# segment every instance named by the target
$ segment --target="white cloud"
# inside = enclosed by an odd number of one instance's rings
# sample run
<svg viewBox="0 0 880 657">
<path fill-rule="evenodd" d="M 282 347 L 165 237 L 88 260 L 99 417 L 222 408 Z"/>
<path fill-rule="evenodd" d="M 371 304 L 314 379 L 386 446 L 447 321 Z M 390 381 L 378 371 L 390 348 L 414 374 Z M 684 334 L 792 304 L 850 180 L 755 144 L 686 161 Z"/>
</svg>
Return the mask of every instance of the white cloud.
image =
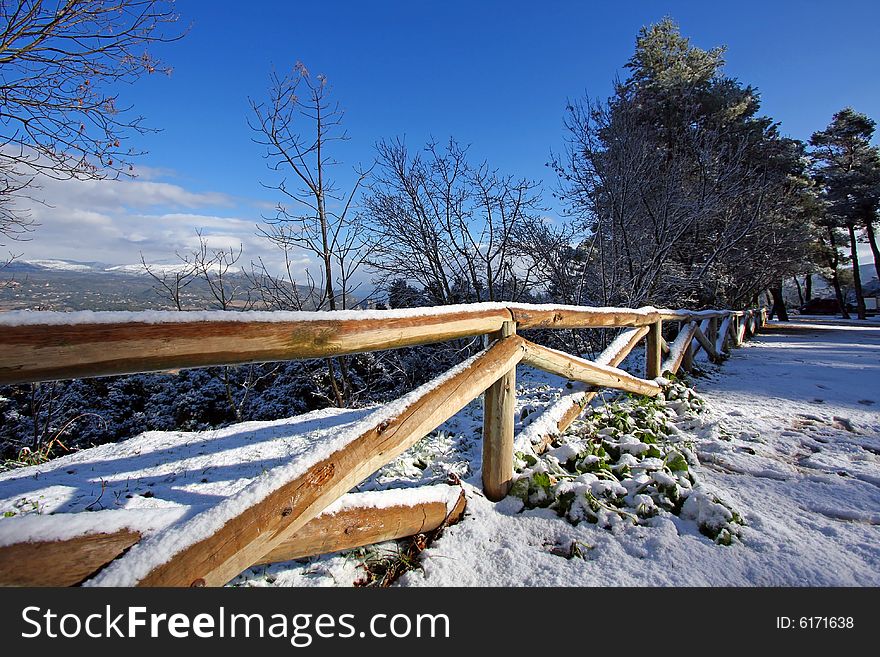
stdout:
<svg viewBox="0 0 880 657">
<path fill-rule="evenodd" d="M 177 253 L 185 254 L 199 247 L 197 231 L 201 232 L 211 249 L 244 249 L 241 265 L 262 258 L 270 266 L 278 266 L 282 260 L 280 252 L 255 232 L 260 219 L 260 208 L 245 204 L 240 205 L 229 195 L 215 191 L 196 192 L 172 183 L 138 179 L 135 180 L 44 181 L 33 195 L 43 203 L 29 203 L 31 215 L 38 225 L 29 240 L 8 245 L 25 259 L 62 259 L 103 262 L 109 264 L 127 264 L 139 262 L 141 252 L 149 262 L 175 262 Z M 297 258 L 299 271 L 307 264 L 307 258 Z M 148 174 L 160 174 L 151 170 Z"/>
</svg>

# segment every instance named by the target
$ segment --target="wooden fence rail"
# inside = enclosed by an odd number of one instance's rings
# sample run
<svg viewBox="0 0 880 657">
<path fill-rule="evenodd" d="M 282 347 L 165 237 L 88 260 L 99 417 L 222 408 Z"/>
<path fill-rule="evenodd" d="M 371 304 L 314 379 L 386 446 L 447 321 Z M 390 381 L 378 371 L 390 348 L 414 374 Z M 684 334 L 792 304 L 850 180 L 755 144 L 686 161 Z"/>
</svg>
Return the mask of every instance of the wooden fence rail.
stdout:
<svg viewBox="0 0 880 657">
<path fill-rule="evenodd" d="M 567 402 L 571 407 L 553 410 L 557 429 L 563 432 L 600 388 L 609 387 L 651 397 L 660 393 L 663 373 L 690 367 L 700 348 L 713 360 L 719 360 L 730 343 L 737 345 L 764 325 L 766 311 L 628 309 L 494 303 L 394 311 L 346 311 L 338 313 L 72 313 L 0 312 L 0 385 L 217 365 L 326 357 L 413 346 L 488 334 L 490 346 L 471 360 L 394 403 L 394 414 L 380 409 L 357 424 L 332 452 L 298 468 L 278 468 L 229 499 L 207 521 L 198 514 L 174 529 L 142 540 L 136 530 L 116 534 L 87 532 L 53 545 L 39 544 L 39 549 L 50 555 L 37 572 L 9 576 L 12 560 L 27 568 L 15 555 L 37 543 L 3 540 L 4 531 L 15 529 L 16 518 L 0 522 L 0 583 L 74 583 L 110 561 L 97 583 L 173 586 L 222 585 L 252 564 L 269 562 L 286 555 L 338 550 L 352 545 L 353 538 L 336 540 L 316 519 L 328 506 L 485 392 L 483 442 L 483 485 L 487 498 L 497 501 L 507 495 L 513 476 L 513 439 L 516 365 L 521 362 L 590 386 Z M 579 329 L 628 328 L 594 362 L 536 344 L 520 334 L 530 329 Z M 643 338 L 645 342 L 645 379 L 617 367 Z M 664 340 L 664 328 L 677 322 L 679 329 L 675 339 Z M 76 561 L 81 567 L 65 580 L 60 573 Z M 438 525 L 441 512 L 431 508 L 432 525 Z M 81 553 L 93 555 L 83 573 Z M 399 529 L 374 536 L 398 535 Z M 128 572 L 128 559 L 137 565 Z"/>
</svg>

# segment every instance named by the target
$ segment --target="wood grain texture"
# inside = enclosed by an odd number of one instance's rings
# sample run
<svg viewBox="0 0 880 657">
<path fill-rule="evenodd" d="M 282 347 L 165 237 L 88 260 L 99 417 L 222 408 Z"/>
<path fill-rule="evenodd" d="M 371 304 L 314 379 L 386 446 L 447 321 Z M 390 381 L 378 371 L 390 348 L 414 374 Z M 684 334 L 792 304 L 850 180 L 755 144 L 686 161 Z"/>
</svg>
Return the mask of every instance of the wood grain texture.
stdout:
<svg viewBox="0 0 880 657">
<path fill-rule="evenodd" d="M 442 525 L 457 522 L 463 514 L 466 506 L 464 491 L 460 490 L 458 500 L 452 511 L 447 515 L 446 499 L 414 505 L 391 505 L 379 508 L 365 506 L 348 508 L 335 514 L 323 514 L 313 519 L 300 530 L 258 560 L 256 565 L 290 560 L 360 547 L 384 541 L 393 540 L 433 531 Z M 400 492 L 393 490 L 386 493 L 396 495 Z"/>
<path fill-rule="evenodd" d="M 322 514 L 311 520 L 299 531 L 253 565 L 283 561 L 354 548 L 436 530 L 439 526 L 459 521 L 465 509 L 466 502 L 463 490 L 459 489 L 458 499 L 452 511 L 447 515 L 446 492 L 438 493 L 436 501 L 428 501 L 413 505 L 399 504 L 377 505 L 374 497 L 371 504 L 359 504 L 356 498 L 343 510 L 333 514 Z M 136 531 L 123 530 L 115 533 L 90 533 L 64 540 L 24 542 L 0 547 L 0 586 L 73 586 L 88 578 L 140 540 L 141 534 Z M 370 494 L 377 497 L 399 495 L 399 491 L 389 490 Z"/>
<path fill-rule="evenodd" d="M 79 584 L 140 540 L 140 533 L 129 530 L 122 530 L 112 533 L 94 533 L 60 541 L 41 541 L 21 543 L 0 547 L 0 586 L 71 586 Z"/>
<path fill-rule="evenodd" d="M 700 311 L 662 309 L 658 311 L 661 318 L 665 321 L 682 321 L 687 322 L 713 318 L 722 318 L 728 315 L 735 311 L 723 310 L 708 310 Z"/>
<path fill-rule="evenodd" d="M 715 350 L 715 346 L 704 333 L 699 326 L 694 332 L 694 336 L 697 342 L 706 352 L 710 359 L 714 362 L 718 361 L 719 359 L 717 351 Z"/>
<path fill-rule="evenodd" d="M 185 368 L 318 358 L 421 345 L 490 333 L 499 330 L 504 321 L 515 320 L 520 329 L 552 328 L 550 329 L 632 327 L 648 326 L 661 319 L 688 320 L 746 314 L 741 311 L 703 311 L 699 313 L 683 310 L 640 311 L 621 309 L 572 308 L 519 306 L 515 304 L 505 307 L 481 307 L 453 312 L 427 309 L 423 315 L 351 319 L 317 318 L 285 321 L 246 321 L 219 319 L 157 323 L 135 322 L 79 324 L 57 324 L 33 322 L 19 326 L 0 326 L 0 385 L 154 371 L 171 371 Z"/>
<path fill-rule="evenodd" d="M 514 415 L 516 400 L 516 369 L 514 366 L 485 391 L 483 421 L 482 482 L 484 493 L 489 501 L 499 501 L 507 495 L 513 480 L 514 428 Z M 502 339 L 515 335 L 516 327 L 515 323 L 511 321 L 504 324 L 497 338 Z"/>
<path fill-rule="evenodd" d="M 597 359 L 615 368 L 622 363 L 632 350 L 647 334 L 649 327 L 644 326 L 631 329 L 621 334 L 626 336 L 623 340 L 608 347 Z M 532 445 L 535 453 L 541 453 L 547 449 L 554 436 L 565 431 L 580 415 L 598 393 L 599 389 L 595 388 L 586 392 L 579 402 L 573 403 L 565 410 L 556 425 L 557 429 L 556 433 L 544 435 L 540 443 Z"/>
<path fill-rule="evenodd" d="M 399 318 L 359 320 L 333 320 L 329 312 L 327 320 L 276 322 L 208 321 L 151 324 L 146 323 L 0 326 L 0 384 L 6 384 L 89 377 L 218 365 L 316 358 L 419 345 L 478 335 L 498 330 L 511 316 L 504 308 Z"/>
<path fill-rule="evenodd" d="M 662 374 L 662 320 L 659 320 L 649 327 L 649 331 L 646 338 L 645 353 L 646 371 L 645 375 L 647 379 L 654 379 L 658 377 Z"/>
<path fill-rule="evenodd" d="M 656 396 L 662 390 L 656 382 L 638 378 L 618 368 L 599 364 L 547 348 L 530 342 L 526 342 L 526 351 L 523 361 L 532 366 L 570 379 L 601 387 L 608 387 L 648 396 Z"/>
<path fill-rule="evenodd" d="M 728 316 L 723 319 L 719 328 L 715 344 L 716 352 L 720 355 L 728 350 L 728 341 L 731 323 L 732 318 Z"/>
<path fill-rule="evenodd" d="M 679 334 L 670 346 L 670 354 L 663 365 L 663 372 L 668 371 L 675 374 L 682 365 L 683 360 L 691 353 L 690 348 L 695 332 L 698 327 L 695 322 L 691 322 L 682 326 Z"/>
<path fill-rule="evenodd" d="M 660 319 L 659 312 L 653 311 L 647 313 L 623 310 L 603 311 L 586 307 L 582 310 L 568 308 L 562 309 L 551 307 L 547 310 L 531 308 L 523 308 L 512 304 L 510 311 L 520 330 L 527 329 L 549 328 L 553 329 L 572 328 L 600 328 L 648 326 Z"/>
</svg>

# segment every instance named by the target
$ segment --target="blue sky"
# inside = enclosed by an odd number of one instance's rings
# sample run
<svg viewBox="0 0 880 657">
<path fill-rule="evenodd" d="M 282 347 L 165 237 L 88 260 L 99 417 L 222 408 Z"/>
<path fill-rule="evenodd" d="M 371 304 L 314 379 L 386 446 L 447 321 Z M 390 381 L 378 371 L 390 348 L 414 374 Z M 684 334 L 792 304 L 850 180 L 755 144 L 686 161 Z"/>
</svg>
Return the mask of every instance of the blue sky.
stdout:
<svg viewBox="0 0 880 657">
<path fill-rule="evenodd" d="M 443 140 L 451 135 L 470 145 L 475 155 L 506 172 L 544 181 L 548 194 L 554 182 L 544 162 L 563 142 L 562 119 L 566 98 L 609 95 L 613 77 L 622 76 L 639 28 L 670 15 L 694 44 L 704 48 L 728 45 L 726 73 L 760 89 L 764 113 L 781 122 L 782 133 L 803 139 L 828 124 L 833 113 L 847 104 L 880 120 L 880 91 L 877 84 L 880 50 L 876 45 L 880 3 L 872 2 L 527 2 L 341 2 L 249 2 L 193 0 L 179 3 L 182 24 L 191 25 L 184 39 L 162 47 L 158 54 L 175 69 L 170 77 L 156 75 L 119 90 L 121 105 L 129 104 L 161 133 L 139 137 L 134 143 L 150 152 L 139 161 L 144 175 L 122 193 L 109 194 L 101 185 L 73 192 L 66 185 L 50 185 L 45 191 L 55 207 L 36 211 L 45 227 L 19 249 L 27 257 L 60 257 L 120 263 L 137 261 L 139 249 L 155 261 L 190 243 L 183 238 L 203 221 L 210 231 L 257 252 L 263 247 L 250 230 L 275 197 L 259 183 L 272 181 L 247 125 L 248 98 L 263 98 L 271 69 L 285 73 L 299 59 L 314 73 L 325 73 L 346 113 L 345 125 L 352 140 L 339 147 L 337 177 L 346 182 L 353 164 L 370 162 L 376 140 L 403 135 L 413 148 L 432 135 Z M 93 231 L 78 235 L 70 215 L 94 212 Z"/>
</svg>

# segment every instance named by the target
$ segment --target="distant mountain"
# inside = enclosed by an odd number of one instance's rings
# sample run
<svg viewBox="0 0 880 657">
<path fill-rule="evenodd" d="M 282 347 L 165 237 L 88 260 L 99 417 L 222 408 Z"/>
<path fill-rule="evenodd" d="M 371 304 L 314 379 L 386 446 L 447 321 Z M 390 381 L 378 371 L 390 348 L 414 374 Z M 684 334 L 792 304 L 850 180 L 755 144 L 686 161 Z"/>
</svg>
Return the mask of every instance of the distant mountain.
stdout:
<svg viewBox="0 0 880 657">
<path fill-rule="evenodd" d="M 90 273 L 113 273 L 117 274 L 142 276 L 147 275 L 143 263 L 127 264 L 108 264 L 100 262 L 85 262 L 61 259 L 36 259 L 32 260 L 17 260 L 10 264 L 10 271 L 48 271 Z M 186 270 L 189 266 L 183 263 L 149 263 L 148 265 L 151 271 L 158 275 Z M 225 273 L 236 274 L 243 273 L 240 267 L 230 267 Z M 216 269 L 218 265 L 214 265 L 211 270 Z"/>
<path fill-rule="evenodd" d="M 96 262 L 80 262 L 71 260 L 49 259 L 43 260 L 32 260 L 24 261 L 24 264 L 39 268 L 60 271 L 73 271 L 82 272 L 99 271 L 105 267 L 104 264 Z"/>
<path fill-rule="evenodd" d="M 187 271 L 191 266 L 184 263 L 167 264 L 157 263 L 149 263 L 148 266 L 152 273 L 160 276 L 164 274 Z M 105 267 L 104 271 L 132 275 L 148 275 L 142 263 L 137 264 L 117 265 Z M 223 273 L 238 274 L 242 274 L 242 268 L 231 266 Z M 211 271 L 215 271 L 219 270 L 219 265 L 215 263 L 209 267 Z"/>
<path fill-rule="evenodd" d="M 147 275 L 142 264 L 114 265 L 98 262 L 84 262 L 61 259 L 35 259 L 31 260 L 15 260 L 0 272 L 0 311 L 19 309 L 69 311 L 82 310 L 140 310 L 175 309 L 174 305 L 153 278 Z M 195 279 L 182 290 L 181 299 L 185 310 L 216 309 L 216 300 L 204 279 Z M 229 268 L 224 278 L 227 284 L 238 288 L 237 299 L 232 305 L 233 309 L 246 307 L 247 291 L 251 286 L 241 270 Z M 152 271 L 158 276 L 180 270 L 185 264 L 150 264 Z M 309 298 L 309 289 L 300 286 L 299 293 L 302 298 Z"/>
<path fill-rule="evenodd" d="M 5 270 L 6 273 L 25 272 L 66 272 L 89 273 L 100 273 L 108 269 L 111 266 L 97 261 L 88 262 L 60 259 L 43 259 L 23 260 L 17 259 L 8 264 Z"/>
</svg>

